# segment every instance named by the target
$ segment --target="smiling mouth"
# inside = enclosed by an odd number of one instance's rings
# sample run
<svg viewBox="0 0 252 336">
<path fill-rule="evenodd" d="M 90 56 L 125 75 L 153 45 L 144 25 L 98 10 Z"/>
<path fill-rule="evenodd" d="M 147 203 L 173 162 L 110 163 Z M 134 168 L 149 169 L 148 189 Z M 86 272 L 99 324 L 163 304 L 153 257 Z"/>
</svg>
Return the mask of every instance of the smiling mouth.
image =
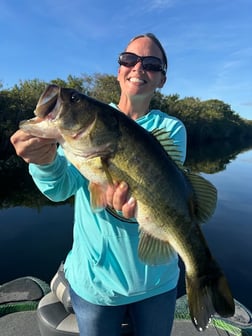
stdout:
<svg viewBox="0 0 252 336">
<path fill-rule="evenodd" d="M 133 83 L 145 84 L 147 82 L 144 80 L 139 78 L 133 77 L 131 77 L 127 79 L 129 80 L 129 81 Z"/>
</svg>

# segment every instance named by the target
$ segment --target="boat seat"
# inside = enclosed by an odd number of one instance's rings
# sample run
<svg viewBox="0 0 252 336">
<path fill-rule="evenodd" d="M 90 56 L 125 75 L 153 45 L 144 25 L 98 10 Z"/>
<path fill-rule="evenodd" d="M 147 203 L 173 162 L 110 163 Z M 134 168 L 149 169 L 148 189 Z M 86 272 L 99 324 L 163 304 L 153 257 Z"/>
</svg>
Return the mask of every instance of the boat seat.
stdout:
<svg viewBox="0 0 252 336">
<path fill-rule="evenodd" d="M 78 327 L 74 313 L 67 311 L 62 303 L 52 291 L 45 296 L 41 300 L 38 306 L 37 313 L 39 329 L 42 336 L 75 336 L 79 335 Z"/>
<path fill-rule="evenodd" d="M 21 311 L 25 311 L 36 310 L 39 302 L 46 294 L 50 292 L 50 288 L 48 284 L 41 280 L 35 277 L 27 276 L 25 277 L 21 277 L 14 280 L 8 282 L 0 286 L 0 317 L 13 313 Z"/>
<path fill-rule="evenodd" d="M 42 336 L 52 336 L 57 335 L 63 336 L 67 335 L 69 336 L 73 336 L 79 335 L 78 327 L 74 312 L 72 307 L 71 302 L 69 291 L 69 286 L 64 274 L 64 266 L 62 261 L 57 272 L 53 278 L 50 284 L 51 292 L 46 295 L 40 300 L 37 311 L 39 329 Z"/>
<path fill-rule="evenodd" d="M 64 272 L 63 263 L 62 263 L 50 284 L 51 292 L 44 296 L 40 301 L 37 310 L 37 316 L 39 329 L 42 336 L 75 336 L 79 335 L 79 331 L 75 315 L 72 308 L 71 301 L 69 293 L 69 288 L 67 280 L 65 279 Z M 122 335 L 132 335 L 129 321 L 125 321 L 125 322 L 122 326 Z"/>
</svg>

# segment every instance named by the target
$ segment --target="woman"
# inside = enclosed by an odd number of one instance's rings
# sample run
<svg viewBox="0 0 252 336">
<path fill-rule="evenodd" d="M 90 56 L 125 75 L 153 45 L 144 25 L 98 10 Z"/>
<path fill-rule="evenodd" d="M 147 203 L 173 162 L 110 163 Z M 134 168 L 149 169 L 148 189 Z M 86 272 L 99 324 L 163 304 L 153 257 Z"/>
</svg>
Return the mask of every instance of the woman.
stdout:
<svg viewBox="0 0 252 336">
<path fill-rule="evenodd" d="M 70 285 L 70 290 L 73 307 L 75 311 L 81 336 L 118 336 L 120 332 L 120 327 L 126 312 L 130 314 L 135 334 L 139 336 L 169 336 L 172 327 L 176 297 L 176 288 L 179 275 L 178 260 L 176 255 L 167 264 L 159 266 L 152 266 L 146 265 L 139 260 L 137 255 L 138 235 L 138 225 L 130 219 L 134 216 L 137 201 L 128 195 L 128 185 L 123 181 L 118 181 L 113 187 L 109 187 L 106 194 L 109 206 L 120 212 L 123 216 L 114 216 L 112 212 L 107 209 L 98 213 L 92 213 L 89 203 L 88 181 L 67 161 L 61 148 L 56 149 L 56 144 L 49 140 L 32 137 L 19 130 L 12 137 L 12 142 L 18 155 L 28 162 L 31 175 L 39 188 L 46 196 L 55 201 L 62 201 L 75 194 L 75 217 L 73 246 L 66 259 L 65 266 L 65 273 Z M 153 34 L 145 34 L 133 38 L 119 58 L 118 80 L 121 88 L 121 95 L 118 105 L 113 105 L 149 131 L 155 128 L 166 128 L 175 142 L 180 148 L 182 155 L 181 160 L 184 161 L 186 148 L 186 133 L 183 124 L 177 119 L 169 116 L 158 110 L 149 110 L 150 102 L 156 89 L 162 88 L 166 80 L 167 59 L 163 47 Z"/>
</svg>

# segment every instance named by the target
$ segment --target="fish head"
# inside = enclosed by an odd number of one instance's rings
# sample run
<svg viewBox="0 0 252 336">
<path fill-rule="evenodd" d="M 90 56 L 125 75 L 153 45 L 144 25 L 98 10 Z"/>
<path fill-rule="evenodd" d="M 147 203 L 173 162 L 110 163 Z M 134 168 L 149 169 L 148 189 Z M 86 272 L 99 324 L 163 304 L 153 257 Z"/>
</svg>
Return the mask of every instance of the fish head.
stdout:
<svg viewBox="0 0 252 336">
<path fill-rule="evenodd" d="M 36 117 L 20 123 L 20 128 L 32 135 L 47 138 L 56 138 L 63 146 L 77 155 L 83 156 L 88 158 L 92 158 L 98 156 L 103 156 L 105 157 L 114 152 L 117 145 L 117 140 L 120 135 L 116 110 L 110 106 L 85 95 L 71 88 L 61 88 L 56 85 L 49 85 L 45 90 L 40 97 L 34 112 Z"/>
<path fill-rule="evenodd" d="M 85 99 L 80 98 L 85 96 L 74 89 L 66 88 L 61 88 L 55 85 L 49 85 L 45 90 L 40 97 L 35 110 L 34 113 L 37 117 L 38 121 L 43 120 L 47 120 L 56 125 L 57 128 L 64 134 L 70 137 L 77 138 L 86 129 L 88 129 L 91 124 L 93 124 L 96 117 L 96 113 L 94 109 L 90 110 L 90 106 Z"/>
</svg>

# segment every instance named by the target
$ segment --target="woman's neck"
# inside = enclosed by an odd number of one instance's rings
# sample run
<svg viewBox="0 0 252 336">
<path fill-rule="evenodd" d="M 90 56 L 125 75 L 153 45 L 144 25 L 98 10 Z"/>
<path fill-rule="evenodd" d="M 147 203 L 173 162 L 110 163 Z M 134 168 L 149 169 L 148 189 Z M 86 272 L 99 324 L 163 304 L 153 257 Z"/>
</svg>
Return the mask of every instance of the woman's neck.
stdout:
<svg viewBox="0 0 252 336">
<path fill-rule="evenodd" d="M 135 120 L 141 117 L 149 112 L 149 100 L 146 100 L 146 97 L 144 101 L 135 99 L 136 100 L 130 100 L 121 96 L 118 105 L 119 110 L 124 113 L 131 118 Z"/>
</svg>

